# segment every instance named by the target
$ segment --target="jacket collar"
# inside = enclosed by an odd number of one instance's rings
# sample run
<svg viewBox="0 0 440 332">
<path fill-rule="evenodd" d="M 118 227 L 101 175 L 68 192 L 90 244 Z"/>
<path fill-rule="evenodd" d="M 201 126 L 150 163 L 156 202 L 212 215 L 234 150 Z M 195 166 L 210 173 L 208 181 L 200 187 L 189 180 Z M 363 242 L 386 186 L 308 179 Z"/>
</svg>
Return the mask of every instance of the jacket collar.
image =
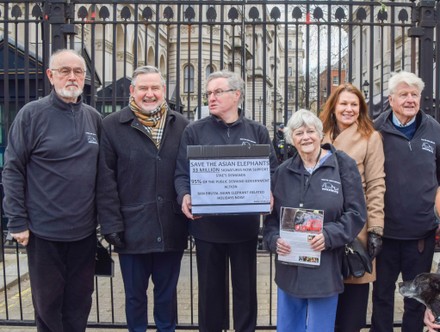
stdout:
<svg viewBox="0 0 440 332">
<path fill-rule="evenodd" d="M 211 114 L 210 117 L 216 121 L 217 123 L 226 127 L 231 127 L 235 126 L 239 124 L 243 121 L 244 116 L 244 112 L 239 108 L 238 109 L 238 116 L 239 114 L 238 120 L 231 124 L 226 124 L 223 120 L 216 116 Z"/>
<path fill-rule="evenodd" d="M 339 133 L 339 135 L 335 138 L 337 139 L 332 139 L 330 132 L 325 133 L 323 140 L 323 142 L 328 143 L 332 143 L 338 140 L 340 140 L 341 135 L 343 135 L 342 137 L 352 137 L 352 136 L 357 134 L 358 132 L 358 124 L 359 123 L 355 122 L 354 123 Z"/>
<path fill-rule="evenodd" d="M 376 130 L 380 130 L 388 128 L 392 128 L 395 129 L 395 128 L 392 122 L 392 111 L 391 109 L 387 111 L 386 111 L 379 116 L 374 122 Z M 421 110 L 420 109 L 416 116 L 417 129 L 424 122 L 425 122 L 427 116 L 425 112 Z"/>
<path fill-rule="evenodd" d="M 83 100 L 82 95 L 78 97 L 78 99 L 76 103 L 67 103 L 58 96 L 54 89 L 53 88 L 49 96 L 50 101 L 53 106 L 57 109 L 61 111 L 78 111 L 82 108 Z"/>
<path fill-rule="evenodd" d="M 291 171 L 296 172 L 303 170 L 304 170 L 302 161 L 300 156 L 297 152 L 286 162 L 289 163 L 285 166 Z M 326 165 L 327 166 L 335 167 L 335 162 L 333 156 L 335 155 L 336 149 L 333 145 L 329 143 L 326 143 L 321 145 L 321 149 L 322 148 L 326 150 L 330 150 L 332 154 L 333 155 L 326 159 L 322 165 L 322 166 Z"/>
</svg>

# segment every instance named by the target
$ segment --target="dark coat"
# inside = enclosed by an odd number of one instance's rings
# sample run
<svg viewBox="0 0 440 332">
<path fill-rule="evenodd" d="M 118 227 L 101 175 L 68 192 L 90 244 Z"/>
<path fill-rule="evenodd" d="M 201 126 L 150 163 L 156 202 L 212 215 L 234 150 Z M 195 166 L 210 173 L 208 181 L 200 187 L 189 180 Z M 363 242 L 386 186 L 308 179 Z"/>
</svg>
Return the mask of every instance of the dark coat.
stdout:
<svg viewBox="0 0 440 332">
<path fill-rule="evenodd" d="M 189 121 L 180 114 L 171 110 L 167 111 L 167 117 L 161 144 L 159 151 L 130 109 L 126 107 L 120 111 L 107 116 L 103 121 L 97 191 L 98 215 L 102 235 L 117 232 L 124 232 L 125 249 L 115 249 L 118 253 L 134 254 L 182 250 L 187 247 L 188 222 L 176 200 L 176 193 L 174 189 L 174 176 L 177 153 L 182 133 Z"/>
<path fill-rule="evenodd" d="M 375 127 L 381 134 L 383 138 L 385 161 L 384 165 L 386 190 L 384 198 L 384 210 L 385 214 L 384 229 L 384 237 L 393 239 L 406 240 L 416 240 L 426 238 L 438 225 L 434 212 L 434 201 L 437 189 L 440 184 L 440 126 L 437 121 L 422 111 L 418 112 L 416 119 L 417 128 L 415 134 L 410 140 L 402 133 L 397 130 L 392 122 L 392 111 L 381 114 L 375 121 Z"/>
<path fill-rule="evenodd" d="M 327 144 L 323 148 L 331 149 L 332 153 L 311 175 L 304 169 L 300 156 L 297 154 L 292 158 L 280 165 L 273 177 L 272 190 L 274 197 L 274 208 L 271 214 L 266 217 L 264 228 L 264 241 L 271 252 L 276 252 L 276 242 L 280 235 L 279 213 L 281 206 L 298 208 L 300 203 L 302 182 L 309 184 L 303 194 L 304 209 L 313 209 L 324 210 L 324 220 L 323 231 L 325 239 L 325 250 L 321 252 L 321 263 L 319 267 L 314 268 L 282 264 L 277 259 L 275 280 L 278 286 L 284 291 L 296 297 L 307 298 L 328 297 L 342 292 L 344 288 L 341 272 L 342 253 L 345 244 L 351 242 L 363 227 L 366 220 L 367 212 L 360 174 L 354 160 L 342 151 L 338 151 L 337 161 L 334 147 Z"/>
</svg>

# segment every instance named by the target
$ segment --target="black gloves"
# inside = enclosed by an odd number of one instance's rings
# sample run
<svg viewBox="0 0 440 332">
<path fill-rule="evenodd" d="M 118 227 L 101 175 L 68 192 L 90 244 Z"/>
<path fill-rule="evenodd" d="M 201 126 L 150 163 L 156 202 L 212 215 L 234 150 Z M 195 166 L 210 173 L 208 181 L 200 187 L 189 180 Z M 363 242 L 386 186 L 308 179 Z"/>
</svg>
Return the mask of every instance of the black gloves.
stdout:
<svg viewBox="0 0 440 332">
<path fill-rule="evenodd" d="M 105 235 L 104 236 L 104 237 L 107 242 L 115 247 L 123 249 L 124 247 L 125 249 L 124 236 L 124 232 L 121 232 L 117 233 L 112 233 Z"/>
<path fill-rule="evenodd" d="M 368 240 L 367 242 L 368 252 L 371 258 L 375 257 L 379 254 L 382 249 L 382 238 L 380 235 L 370 232 L 368 232 Z"/>
</svg>

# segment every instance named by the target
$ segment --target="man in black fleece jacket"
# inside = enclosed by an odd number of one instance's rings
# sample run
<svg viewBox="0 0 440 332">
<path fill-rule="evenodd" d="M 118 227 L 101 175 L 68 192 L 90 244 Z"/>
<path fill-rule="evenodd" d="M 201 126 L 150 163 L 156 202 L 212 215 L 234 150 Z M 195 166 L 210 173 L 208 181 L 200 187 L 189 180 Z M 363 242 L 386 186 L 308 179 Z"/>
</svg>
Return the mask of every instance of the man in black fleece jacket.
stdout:
<svg viewBox="0 0 440 332">
<path fill-rule="evenodd" d="M 272 171 L 276 168 L 278 163 L 267 129 L 262 125 L 243 116 L 238 107 L 244 98 L 244 81 L 236 74 L 226 71 L 212 73 L 207 80 L 207 98 L 211 115 L 195 122 L 186 127 L 180 145 L 176 168 L 175 184 L 178 197 L 178 202 L 182 204 L 182 211 L 190 220 L 190 232 L 195 239 L 196 247 L 199 289 L 199 331 L 220 332 L 223 328 L 223 320 L 226 314 L 225 279 L 230 261 L 233 292 L 233 315 L 235 332 L 255 332 L 257 312 L 256 279 L 256 251 L 260 217 L 256 215 L 229 215 L 207 216 L 194 220 L 191 210 L 189 167 L 187 156 L 187 145 L 230 145 L 269 144 L 271 148 L 270 162 Z"/>
<path fill-rule="evenodd" d="M 59 50 L 52 55 L 46 73 L 53 87 L 51 94 L 39 100 L 28 103 L 18 113 L 10 129 L 3 173 L 4 198 L 4 211 L 9 220 L 8 228 L 13 238 L 27 249 L 30 279 L 37 331 L 49 332 L 76 332 L 85 331 L 92 302 L 96 244 L 95 188 L 99 147 L 98 147 L 101 116 L 95 109 L 83 103 L 81 96 L 86 76 L 86 65 L 84 59 L 73 50 Z"/>
<path fill-rule="evenodd" d="M 434 201 L 440 178 L 440 125 L 430 116 L 419 109 L 421 96 L 424 85 L 423 81 L 414 74 L 407 72 L 398 72 L 389 79 L 389 99 L 392 110 L 381 114 L 375 122 L 375 127 L 383 137 L 385 160 L 386 187 L 384 207 L 385 216 L 382 252 L 377 257 L 376 265 L 377 271 L 377 278 L 373 285 L 373 295 L 372 332 L 387 332 L 393 330 L 394 295 L 395 284 L 401 272 L 403 281 L 413 280 L 420 273 L 430 271 L 433 257 L 435 241 L 435 231 L 438 225 L 434 212 Z M 402 331 L 421 332 L 423 328 L 423 320 L 424 306 L 413 299 L 404 298 L 405 303 L 402 324 Z"/>
</svg>

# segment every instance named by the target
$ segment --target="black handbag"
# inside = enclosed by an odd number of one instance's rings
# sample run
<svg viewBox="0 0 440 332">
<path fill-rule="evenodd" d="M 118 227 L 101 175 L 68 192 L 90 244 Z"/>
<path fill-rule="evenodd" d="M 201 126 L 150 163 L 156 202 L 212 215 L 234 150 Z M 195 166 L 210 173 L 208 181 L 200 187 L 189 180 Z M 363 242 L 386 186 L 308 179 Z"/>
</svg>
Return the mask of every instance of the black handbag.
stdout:
<svg viewBox="0 0 440 332">
<path fill-rule="evenodd" d="M 371 273 L 372 271 L 372 261 L 367 251 L 357 237 L 350 243 L 345 245 L 345 247 L 342 264 L 342 274 L 345 279 L 351 276 L 358 278 L 362 277 L 366 272 Z"/>
</svg>

